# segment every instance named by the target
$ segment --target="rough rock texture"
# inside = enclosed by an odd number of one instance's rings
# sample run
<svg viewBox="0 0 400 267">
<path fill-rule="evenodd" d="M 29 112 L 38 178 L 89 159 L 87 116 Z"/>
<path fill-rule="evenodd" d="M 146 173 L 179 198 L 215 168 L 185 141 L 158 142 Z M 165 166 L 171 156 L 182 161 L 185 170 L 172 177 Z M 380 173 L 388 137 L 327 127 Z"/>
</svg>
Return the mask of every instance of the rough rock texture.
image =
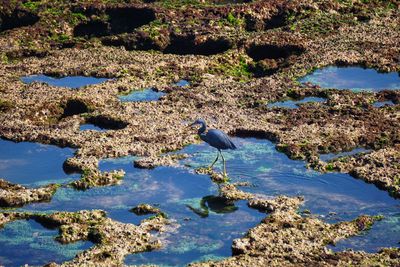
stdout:
<svg viewBox="0 0 400 267">
<path fill-rule="evenodd" d="M 178 166 L 179 164 L 178 165 L 179 160 L 189 157 L 185 154 L 171 154 L 169 155 L 165 155 L 157 157 L 154 157 L 142 158 L 134 161 L 134 166 L 138 168 L 151 169 L 152 169 L 158 166 Z"/>
<path fill-rule="evenodd" d="M 254 195 L 250 193 L 247 193 L 236 188 L 238 187 L 234 184 L 226 183 L 228 184 L 223 184 L 219 189 L 219 195 L 225 199 L 229 201 L 246 200 L 254 198 Z"/>
<path fill-rule="evenodd" d="M 9 207 L 22 206 L 25 204 L 35 202 L 50 201 L 53 195 L 56 191 L 59 185 L 51 184 L 43 187 L 35 188 L 27 188 L 23 186 L 15 184 L 10 183 L 0 178 L 0 207 Z"/>
<path fill-rule="evenodd" d="M 260 210 L 268 212 L 272 212 L 276 210 L 282 210 L 293 209 L 293 207 L 298 207 L 304 200 L 304 198 L 300 197 L 294 198 L 296 197 L 277 196 L 279 197 L 271 198 L 253 198 L 248 201 L 248 206 Z"/>
<path fill-rule="evenodd" d="M 131 211 L 137 215 L 155 214 L 157 214 L 161 213 L 160 209 L 155 207 L 148 204 L 139 204 L 139 205 L 131 209 Z"/>
</svg>

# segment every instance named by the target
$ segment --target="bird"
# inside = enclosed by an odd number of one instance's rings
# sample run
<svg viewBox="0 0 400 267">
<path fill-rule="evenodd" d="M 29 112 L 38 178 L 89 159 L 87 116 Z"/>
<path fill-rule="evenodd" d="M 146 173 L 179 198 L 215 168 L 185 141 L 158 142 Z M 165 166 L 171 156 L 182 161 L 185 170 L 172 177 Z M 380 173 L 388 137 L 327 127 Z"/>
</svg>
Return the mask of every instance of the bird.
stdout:
<svg viewBox="0 0 400 267">
<path fill-rule="evenodd" d="M 217 156 L 213 163 L 207 168 L 211 170 L 214 165 L 218 160 L 220 154 L 223 160 L 223 165 L 224 177 L 227 177 L 226 170 L 226 163 L 223 155 L 221 150 L 233 149 L 233 150 L 238 148 L 236 146 L 227 134 L 220 130 L 216 129 L 211 129 L 207 130 L 207 126 L 205 120 L 200 118 L 193 122 L 190 126 L 191 127 L 198 125 L 202 126 L 198 130 L 198 134 L 201 139 L 202 140 L 218 150 Z"/>
</svg>

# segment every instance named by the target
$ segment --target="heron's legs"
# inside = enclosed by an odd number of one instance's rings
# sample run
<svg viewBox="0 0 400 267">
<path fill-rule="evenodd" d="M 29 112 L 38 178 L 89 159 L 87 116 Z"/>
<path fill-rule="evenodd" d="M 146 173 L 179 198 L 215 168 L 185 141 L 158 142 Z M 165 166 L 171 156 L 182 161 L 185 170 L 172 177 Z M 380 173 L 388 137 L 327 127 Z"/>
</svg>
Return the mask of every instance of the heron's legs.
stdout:
<svg viewBox="0 0 400 267">
<path fill-rule="evenodd" d="M 214 165 L 218 160 L 219 159 L 219 155 L 220 149 L 215 160 L 214 161 L 214 162 L 207 168 L 211 170 Z"/>
<path fill-rule="evenodd" d="M 224 177 L 227 177 L 226 168 L 226 162 L 222 153 L 220 149 L 219 153 L 221 154 L 223 161 L 223 173 Z"/>
</svg>

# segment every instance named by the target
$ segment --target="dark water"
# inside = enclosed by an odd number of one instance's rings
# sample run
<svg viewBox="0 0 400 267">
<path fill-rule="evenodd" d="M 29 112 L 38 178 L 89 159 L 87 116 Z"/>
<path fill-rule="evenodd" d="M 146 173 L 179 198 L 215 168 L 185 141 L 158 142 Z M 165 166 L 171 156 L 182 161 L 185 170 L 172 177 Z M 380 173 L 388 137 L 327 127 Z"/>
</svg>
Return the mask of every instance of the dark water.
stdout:
<svg viewBox="0 0 400 267">
<path fill-rule="evenodd" d="M 35 203 L 16 210 L 43 211 L 49 212 L 58 210 L 75 211 L 85 209 L 105 209 L 110 217 L 121 222 L 138 224 L 142 220 L 152 215 L 138 216 L 128 210 L 141 203 L 153 204 L 168 214 L 169 218 L 181 225 L 176 232 L 166 236 L 166 246 L 160 250 L 139 254 L 131 255 L 126 258 L 125 264 L 160 264 L 172 266 L 183 266 L 190 262 L 231 256 L 232 240 L 242 236 L 250 228 L 258 224 L 265 214 L 249 208 L 243 200 L 231 205 L 222 202 L 217 196 L 219 188 L 209 180 L 208 176 L 194 174 L 194 168 L 210 164 L 216 156 L 216 150 L 203 143 L 186 147 L 178 153 L 186 153 L 193 156 L 181 161 L 182 167 L 159 167 L 152 170 L 135 169 L 132 164 L 136 157 L 129 157 L 102 160 L 99 166 L 101 170 L 125 169 L 126 175 L 121 185 L 96 188 L 81 192 L 70 188 L 60 188 L 50 203 Z M 240 188 L 245 191 L 275 196 L 282 194 L 293 196 L 304 195 L 306 202 L 302 209 L 307 209 L 329 222 L 353 219 L 362 214 L 382 215 L 386 217 L 364 235 L 340 242 L 336 249 L 352 248 L 358 250 L 376 251 L 382 246 L 399 246 L 400 234 L 398 225 L 400 201 L 392 199 L 386 192 L 379 190 L 375 186 L 353 178 L 346 174 L 334 173 L 322 174 L 305 168 L 304 162 L 291 160 L 276 150 L 273 143 L 265 140 L 233 138 L 239 149 L 223 152 L 227 161 L 228 172 L 232 182 L 249 181 L 253 186 Z M 10 260 L 8 254 L 0 251 L 0 256 L 4 260 Z M 30 258 L 26 257 L 20 260 L 28 262 Z M 221 164 L 217 164 L 216 169 L 221 170 Z M 26 245 L 33 243 L 28 240 Z M 43 249 L 42 254 L 48 253 Z"/>
<path fill-rule="evenodd" d="M 343 152 L 339 153 L 334 153 L 322 154 L 320 155 L 320 159 L 324 161 L 329 161 L 333 159 L 336 159 L 340 157 L 346 156 L 350 156 L 355 155 L 361 153 L 366 153 L 371 152 L 371 150 L 363 148 L 357 148 L 350 151 Z"/>
<path fill-rule="evenodd" d="M 294 109 L 299 107 L 299 104 L 314 102 L 325 102 L 326 100 L 325 98 L 313 97 L 307 97 L 301 100 L 290 100 L 278 102 L 271 103 L 267 104 L 267 107 L 272 108 L 272 107 L 276 107 L 285 108 Z"/>
<path fill-rule="evenodd" d="M 151 101 L 155 101 L 159 99 L 161 97 L 165 95 L 165 93 L 161 92 L 159 92 L 151 88 L 150 89 L 146 89 L 138 91 L 134 91 L 129 94 L 125 95 L 119 96 L 119 99 L 123 102 L 136 102 Z"/>
<path fill-rule="evenodd" d="M 329 66 L 318 70 L 298 80 L 303 83 L 309 82 L 324 88 L 349 89 L 353 91 L 370 91 L 377 92 L 385 89 L 394 90 L 400 89 L 400 77 L 397 72 L 385 73 L 380 73 L 374 69 L 368 69 L 356 66 L 348 67 L 343 67 Z"/>
<path fill-rule="evenodd" d="M 378 108 L 386 106 L 393 106 L 394 104 L 394 102 L 392 101 L 384 101 L 380 102 L 375 102 L 373 105 L 373 106 Z"/>
<path fill-rule="evenodd" d="M 37 186 L 52 183 L 63 183 L 75 179 L 78 175 L 68 175 L 62 170 L 63 162 L 68 158 L 73 156 L 74 150 L 69 148 L 61 148 L 54 146 L 35 143 L 25 142 L 16 143 L 11 141 L 0 139 L 0 177 L 14 183 L 32 186 Z"/>
<path fill-rule="evenodd" d="M 75 255 L 86 249 L 90 248 L 93 244 L 90 242 L 79 241 L 74 243 L 63 245 L 53 239 L 59 234 L 57 229 L 52 230 L 44 228 L 43 226 L 33 220 L 20 220 L 6 224 L 0 231 L 0 266 L 23 266 L 29 262 L 29 265 L 41 266 L 50 262 L 62 263 L 62 262 L 73 259 Z"/>
<path fill-rule="evenodd" d="M 80 130 L 83 131 L 87 130 L 102 131 L 106 131 L 108 130 L 94 125 L 92 124 L 83 124 L 81 125 L 80 126 Z"/>
<path fill-rule="evenodd" d="M 66 87 L 76 89 L 80 87 L 101 83 L 109 79 L 105 78 L 88 77 L 82 76 L 70 76 L 61 78 L 57 78 L 40 74 L 42 75 L 34 75 L 23 77 L 21 79 L 24 83 L 41 82 L 54 86 L 62 87 Z"/>
</svg>

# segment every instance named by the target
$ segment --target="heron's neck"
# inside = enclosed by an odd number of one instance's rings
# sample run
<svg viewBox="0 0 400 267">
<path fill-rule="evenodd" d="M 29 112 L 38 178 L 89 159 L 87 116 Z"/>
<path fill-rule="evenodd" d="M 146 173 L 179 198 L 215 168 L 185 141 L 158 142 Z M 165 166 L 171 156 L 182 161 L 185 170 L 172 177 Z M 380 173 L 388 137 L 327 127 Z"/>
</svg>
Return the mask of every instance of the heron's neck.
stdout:
<svg viewBox="0 0 400 267">
<path fill-rule="evenodd" d="M 203 134 L 206 130 L 206 124 L 204 123 L 200 124 L 203 125 L 199 128 L 198 133 L 199 135 Z"/>
</svg>

